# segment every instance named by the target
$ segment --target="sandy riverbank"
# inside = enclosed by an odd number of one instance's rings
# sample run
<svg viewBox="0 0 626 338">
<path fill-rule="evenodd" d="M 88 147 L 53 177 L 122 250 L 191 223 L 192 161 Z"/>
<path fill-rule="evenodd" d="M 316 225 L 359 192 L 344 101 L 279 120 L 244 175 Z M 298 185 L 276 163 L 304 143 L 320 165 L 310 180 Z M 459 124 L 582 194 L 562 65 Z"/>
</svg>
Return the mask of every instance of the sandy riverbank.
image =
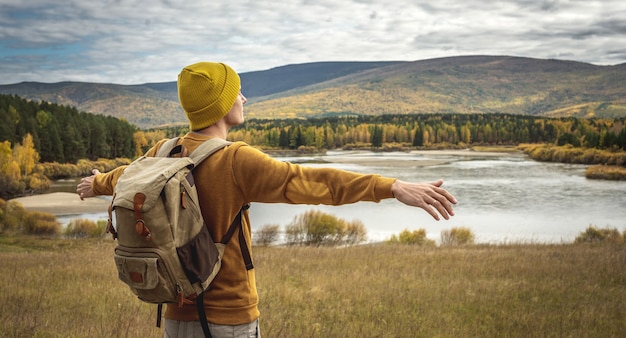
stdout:
<svg viewBox="0 0 626 338">
<path fill-rule="evenodd" d="M 11 201 L 18 201 L 25 209 L 32 211 L 40 211 L 50 213 L 58 216 L 63 215 L 71 215 L 93 213 L 106 212 L 110 203 L 106 198 L 91 198 L 81 201 L 77 194 L 73 193 L 59 192 L 54 193 L 45 194 L 16 198 Z"/>
</svg>

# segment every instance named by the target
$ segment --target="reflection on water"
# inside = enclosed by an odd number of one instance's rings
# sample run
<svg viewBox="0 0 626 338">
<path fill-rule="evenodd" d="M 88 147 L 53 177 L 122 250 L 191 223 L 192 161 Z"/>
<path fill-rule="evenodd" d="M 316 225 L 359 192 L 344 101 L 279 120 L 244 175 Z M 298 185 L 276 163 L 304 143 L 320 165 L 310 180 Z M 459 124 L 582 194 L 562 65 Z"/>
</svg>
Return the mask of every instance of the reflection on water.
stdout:
<svg viewBox="0 0 626 338">
<path fill-rule="evenodd" d="M 250 210 L 253 229 L 269 224 L 287 225 L 297 215 L 311 209 L 317 209 L 347 220 L 361 220 L 368 230 L 368 236 L 371 241 L 383 240 L 403 230 L 424 228 L 431 239 L 438 239 L 441 231 L 455 227 L 469 227 L 476 234 L 478 242 L 502 243 L 511 242 L 528 242 L 553 243 L 570 242 L 590 225 L 626 229 L 626 182 L 589 180 L 584 177 L 585 165 L 534 162 L 521 154 L 509 154 L 497 156 L 467 153 L 453 154 L 437 152 L 407 153 L 329 152 L 326 156 L 281 158 L 314 167 L 331 167 L 365 173 L 378 173 L 382 175 L 412 181 L 433 181 L 442 177 L 445 181 L 444 186 L 460 200 L 455 209 L 456 215 L 449 221 L 435 221 L 422 210 L 402 205 L 394 200 L 384 200 L 379 203 L 365 202 L 336 207 L 324 206 L 268 204 L 254 203 Z M 73 192 L 77 182 L 65 182 L 58 185 L 65 191 Z M 97 215 L 80 215 L 93 219 L 106 218 L 104 212 Z M 332 163 L 310 163 L 324 159 Z"/>
<path fill-rule="evenodd" d="M 54 181 L 52 182 L 50 187 L 46 193 L 61 192 L 77 193 L 76 192 L 76 187 L 80 180 L 79 178 L 73 178 L 69 179 L 65 179 Z"/>
<path fill-rule="evenodd" d="M 431 238 L 438 240 L 441 230 L 457 227 L 469 227 L 477 236 L 478 242 L 549 242 L 553 243 L 570 242 L 590 225 L 601 227 L 615 227 L 621 230 L 626 228 L 626 182 L 588 180 L 583 176 L 586 166 L 532 161 L 522 154 L 514 154 L 498 156 L 488 155 L 483 156 L 412 153 L 378 154 L 357 152 L 346 155 L 353 158 L 367 158 L 381 160 L 373 165 L 344 164 L 332 163 L 332 167 L 367 173 L 379 173 L 383 175 L 413 181 L 433 181 L 441 177 L 445 181 L 444 186 L 460 200 L 455 209 L 456 215 L 449 221 L 436 221 L 423 211 L 402 205 L 392 200 L 386 200 L 376 204 L 366 202 L 337 207 L 321 206 L 287 206 L 256 204 L 251 208 L 253 226 L 258 227 L 267 224 L 288 224 L 298 214 L 310 209 L 315 209 L 334 214 L 346 220 L 361 219 L 367 228 L 370 240 L 382 240 L 405 229 L 425 229 Z M 418 161 L 437 160 L 442 164 L 430 166 L 420 166 Z M 415 161 L 416 166 L 394 165 L 396 160 Z M 333 161 L 333 156 L 347 157 L 339 151 L 322 158 Z"/>
<path fill-rule="evenodd" d="M 76 187 L 80 180 L 80 178 L 74 178 L 70 179 L 65 179 L 54 181 L 46 193 L 62 192 L 75 193 L 76 191 Z M 57 216 L 57 219 L 61 224 L 66 225 L 73 219 L 89 219 L 95 222 L 99 220 L 106 220 L 108 217 L 105 209 L 103 212 L 91 214 L 69 215 L 65 215 Z"/>
</svg>

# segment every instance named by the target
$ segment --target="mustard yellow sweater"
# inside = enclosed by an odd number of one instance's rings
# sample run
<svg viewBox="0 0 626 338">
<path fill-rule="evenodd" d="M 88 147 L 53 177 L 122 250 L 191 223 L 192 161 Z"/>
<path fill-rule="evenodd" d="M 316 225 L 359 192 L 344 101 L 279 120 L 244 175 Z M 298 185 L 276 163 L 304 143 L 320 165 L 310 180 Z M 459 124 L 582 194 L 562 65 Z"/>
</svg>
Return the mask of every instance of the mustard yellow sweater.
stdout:
<svg viewBox="0 0 626 338">
<path fill-rule="evenodd" d="M 395 179 L 382 177 L 378 175 L 366 175 L 325 168 L 310 168 L 276 160 L 242 142 L 236 142 L 213 154 L 196 168 L 194 175 L 205 221 L 214 239 L 220 240 L 243 205 L 251 202 L 340 205 L 363 201 L 377 201 L 392 197 L 391 186 Z M 225 325 L 236 325 L 251 322 L 259 317 L 258 300 L 254 269 L 246 271 L 236 233 L 226 247 L 221 269 L 205 296 L 205 305 L 208 322 Z M 97 195 L 112 195 L 116 182 L 125 167 L 120 167 L 108 173 L 96 176 L 92 186 Z M 186 305 L 181 308 L 174 304 L 166 306 L 165 318 L 188 321 L 198 319 L 196 305 Z M 183 139 L 183 144 L 190 152 L 209 137 L 190 132 Z M 243 219 L 243 230 L 248 246 L 252 243 L 250 221 L 246 210 Z M 155 155 L 163 140 L 147 152 L 148 157 Z"/>
</svg>

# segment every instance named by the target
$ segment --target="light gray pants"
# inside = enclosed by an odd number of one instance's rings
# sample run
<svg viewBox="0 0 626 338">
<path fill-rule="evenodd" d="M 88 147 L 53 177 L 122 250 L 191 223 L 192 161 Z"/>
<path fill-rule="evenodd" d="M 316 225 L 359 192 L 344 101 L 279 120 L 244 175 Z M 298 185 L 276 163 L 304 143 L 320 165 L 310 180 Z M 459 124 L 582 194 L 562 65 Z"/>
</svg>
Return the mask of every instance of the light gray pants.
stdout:
<svg viewBox="0 0 626 338">
<path fill-rule="evenodd" d="M 259 338 L 261 337 L 258 325 L 258 319 L 254 321 L 246 324 L 230 326 L 232 325 L 220 325 L 209 323 L 209 329 L 213 338 Z M 164 338 L 202 338 L 204 335 L 201 325 L 199 321 L 178 321 L 169 319 L 165 319 L 165 331 Z"/>
</svg>

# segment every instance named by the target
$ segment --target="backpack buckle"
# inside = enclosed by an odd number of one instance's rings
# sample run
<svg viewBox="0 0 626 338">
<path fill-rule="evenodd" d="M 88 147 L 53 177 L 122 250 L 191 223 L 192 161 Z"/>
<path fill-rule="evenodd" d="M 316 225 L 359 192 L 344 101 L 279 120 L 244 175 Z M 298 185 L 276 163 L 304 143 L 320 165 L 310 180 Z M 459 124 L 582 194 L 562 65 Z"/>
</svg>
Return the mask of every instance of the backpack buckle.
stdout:
<svg viewBox="0 0 626 338">
<path fill-rule="evenodd" d="M 145 222 L 143 219 L 137 219 L 136 221 L 136 225 L 135 229 L 137 234 L 146 238 L 146 240 L 151 240 L 151 234 L 148 228 L 146 227 Z"/>
<path fill-rule="evenodd" d="M 151 240 L 151 234 L 148 228 L 146 227 L 145 222 L 142 217 L 142 212 L 141 210 L 143 206 L 146 199 L 145 194 L 141 193 L 135 193 L 133 202 L 134 206 L 134 213 L 136 221 L 135 229 L 137 234 L 146 238 L 146 240 Z"/>
</svg>

